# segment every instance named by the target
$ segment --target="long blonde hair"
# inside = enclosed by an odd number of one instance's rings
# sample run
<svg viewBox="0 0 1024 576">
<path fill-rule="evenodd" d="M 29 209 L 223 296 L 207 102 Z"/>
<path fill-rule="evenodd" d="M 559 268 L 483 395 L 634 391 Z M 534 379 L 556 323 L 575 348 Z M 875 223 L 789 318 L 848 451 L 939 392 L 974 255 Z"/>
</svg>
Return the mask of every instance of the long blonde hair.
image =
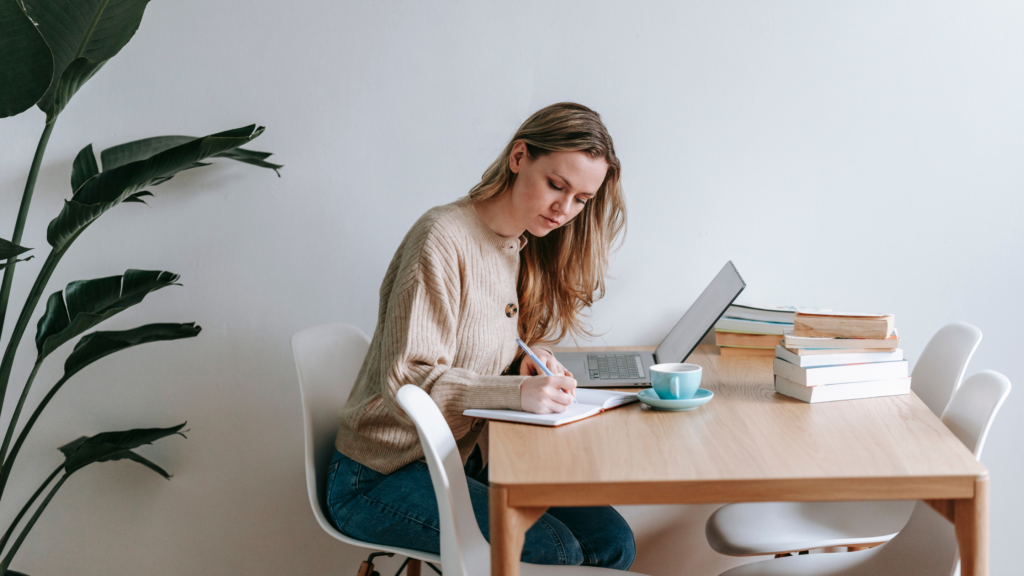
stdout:
<svg viewBox="0 0 1024 576">
<path fill-rule="evenodd" d="M 580 104 L 559 102 L 537 111 L 522 124 L 503 151 L 484 173 L 480 182 L 470 190 L 469 197 L 474 202 L 488 199 L 511 189 L 516 177 L 508 165 L 515 142 L 524 142 L 531 159 L 558 151 L 582 151 L 595 158 L 604 158 L 609 166 L 604 181 L 595 195 L 575 218 L 541 238 L 531 236 L 520 256 L 520 267 L 517 286 L 520 301 L 519 334 L 528 344 L 555 344 L 566 336 L 591 335 L 590 327 L 581 320 L 581 312 L 606 293 L 604 278 L 609 262 L 609 257 L 626 226 L 626 207 L 620 182 L 621 166 L 615 153 L 612 139 L 596 112 Z"/>
</svg>

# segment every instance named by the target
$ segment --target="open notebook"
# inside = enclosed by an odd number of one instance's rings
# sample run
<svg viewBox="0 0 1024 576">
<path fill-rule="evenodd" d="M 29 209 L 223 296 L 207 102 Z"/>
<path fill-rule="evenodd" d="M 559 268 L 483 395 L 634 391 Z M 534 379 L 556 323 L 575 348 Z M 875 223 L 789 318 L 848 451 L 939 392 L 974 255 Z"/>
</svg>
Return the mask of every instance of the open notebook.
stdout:
<svg viewBox="0 0 1024 576">
<path fill-rule="evenodd" d="M 469 417 L 548 426 L 557 426 L 577 421 L 600 413 L 606 410 L 637 401 L 637 394 L 632 392 L 621 392 L 602 390 L 576 388 L 577 403 L 569 406 L 565 412 L 554 414 L 536 414 L 513 410 L 496 410 L 474 409 L 464 410 L 463 415 Z"/>
</svg>

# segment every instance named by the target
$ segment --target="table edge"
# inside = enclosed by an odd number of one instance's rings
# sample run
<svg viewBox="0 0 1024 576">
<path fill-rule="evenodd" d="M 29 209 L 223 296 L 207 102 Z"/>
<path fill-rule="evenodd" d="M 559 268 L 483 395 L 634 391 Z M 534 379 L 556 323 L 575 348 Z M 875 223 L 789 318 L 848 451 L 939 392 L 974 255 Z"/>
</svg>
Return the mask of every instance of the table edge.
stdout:
<svg viewBox="0 0 1024 576">
<path fill-rule="evenodd" d="M 773 479 L 674 481 L 627 482 L 607 482 L 580 484 L 553 483 L 535 484 L 504 484 L 492 482 L 490 486 L 506 490 L 509 505 L 514 507 L 623 505 L 650 504 L 699 504 L 774 501 L 829 501 L 970 499 L 975 496 L 975 481 L 988 476 L 988 471 L 977 475 L 910 477 Z"/>
</svg>

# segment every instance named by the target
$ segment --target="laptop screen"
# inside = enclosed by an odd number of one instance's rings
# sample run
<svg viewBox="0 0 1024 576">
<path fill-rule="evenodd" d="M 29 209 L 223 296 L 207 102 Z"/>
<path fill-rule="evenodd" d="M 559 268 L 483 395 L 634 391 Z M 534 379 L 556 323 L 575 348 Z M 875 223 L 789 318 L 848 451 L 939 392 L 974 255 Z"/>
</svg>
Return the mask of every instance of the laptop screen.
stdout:
<svg viewBox="0 0 1024 576">
<path fill-rule="evenodd" d="M 658 347 L 655 353 L 657 362 L 662 363 L 684 362 L 745 287 L 745 283 L 730 260 L 722 269 L 683 316 Z"/>
</svg>

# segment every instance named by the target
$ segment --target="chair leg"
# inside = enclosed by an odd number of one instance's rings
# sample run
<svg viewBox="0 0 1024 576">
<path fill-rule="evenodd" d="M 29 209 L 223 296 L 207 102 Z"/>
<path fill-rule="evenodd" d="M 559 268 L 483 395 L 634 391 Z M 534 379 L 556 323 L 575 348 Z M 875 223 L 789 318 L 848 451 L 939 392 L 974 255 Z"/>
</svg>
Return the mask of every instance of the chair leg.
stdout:
<svg viewBox="0 0 1024 576">
<path fill-rule="evenodd" d="M 371 553 L 367 559 L 361 563 L 357 576 L 381 576 L 374 569 L 373 559 L 379 556 L 384 556 L 393 557 L 395 553 Z"/>
<path fill-rule="evenodd" d="M 847 549 L 848 552 L 855 552 L 869 549 L 871 547 L 869 546 L 848 546 Z"/>
</svg>

